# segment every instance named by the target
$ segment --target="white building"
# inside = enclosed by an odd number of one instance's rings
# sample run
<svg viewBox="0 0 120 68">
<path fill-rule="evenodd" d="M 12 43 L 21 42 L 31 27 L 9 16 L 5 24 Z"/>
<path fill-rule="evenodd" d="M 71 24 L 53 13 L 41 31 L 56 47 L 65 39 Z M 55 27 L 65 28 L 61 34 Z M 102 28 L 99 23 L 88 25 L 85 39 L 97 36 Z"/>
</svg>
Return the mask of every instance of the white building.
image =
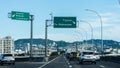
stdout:
<svg viewBox="0 0 120 68">
<path fill-rule="evenodd" d="M 7 36 L 1 39 L 0 40 L 0 53 L 5 54 L 14 54 L 14 40 L 9 36 Z"/>
<path fill-rule="evenodd" d="M 45 56 L 45 46 L 41 45 L 37 46 L 39 47 L 34 47 L 32 48 L 32 52 L 33 56 Z M 51 47 L 49 47 L 51 48 L 47 47 L 47 57 L 48 55 L 49 57 L 52 52 L 56 52 L 57 50 Z"/>
</svg>

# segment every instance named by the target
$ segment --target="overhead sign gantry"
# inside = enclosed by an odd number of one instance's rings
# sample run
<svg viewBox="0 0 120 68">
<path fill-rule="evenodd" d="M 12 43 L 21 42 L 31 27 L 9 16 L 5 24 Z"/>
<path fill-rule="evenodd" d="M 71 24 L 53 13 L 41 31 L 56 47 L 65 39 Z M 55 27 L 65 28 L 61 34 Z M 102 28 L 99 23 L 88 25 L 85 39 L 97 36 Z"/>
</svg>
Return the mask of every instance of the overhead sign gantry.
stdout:
<svg viewBox="0 0 120 68">
<path fill-rule="evenodd" d="M 30 33 L 30 60 L 32 60 L 32 52 L 33 38 L 33 25 L 34 15 L 30 15 L 30 13 L 28 12 L 23 12 L 15 11 L 11 11 L 11 13 L 8 13 L 8 17 L 12 19 L 13 20 L 20 20 L 27 21 L 31 21 L 30 30 L 31 30 Z"/>
</svg>

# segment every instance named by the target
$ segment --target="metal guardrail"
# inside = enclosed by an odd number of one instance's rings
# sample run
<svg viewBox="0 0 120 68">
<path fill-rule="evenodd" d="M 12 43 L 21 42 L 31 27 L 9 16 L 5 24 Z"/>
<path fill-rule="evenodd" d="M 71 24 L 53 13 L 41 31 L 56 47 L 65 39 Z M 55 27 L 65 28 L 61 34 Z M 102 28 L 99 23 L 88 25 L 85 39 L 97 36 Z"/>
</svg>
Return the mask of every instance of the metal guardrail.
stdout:
<svg viewBox="0 0 120 68">
<path fill-rule="evenodd" d="M 29 58 L 31 56 L 13 56 L 16 58 Z M 36 56 L 32 56 L 35 57 L 44 57 L 44 55 L 34 55 Z"/>
</svg>

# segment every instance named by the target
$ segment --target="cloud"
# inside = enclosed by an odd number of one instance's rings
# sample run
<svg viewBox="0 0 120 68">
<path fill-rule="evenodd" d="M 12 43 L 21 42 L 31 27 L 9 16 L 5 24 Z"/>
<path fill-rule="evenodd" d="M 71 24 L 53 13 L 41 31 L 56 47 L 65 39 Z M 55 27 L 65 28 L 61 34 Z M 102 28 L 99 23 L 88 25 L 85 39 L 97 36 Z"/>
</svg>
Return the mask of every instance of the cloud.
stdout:
<svg viewBox="0 0 120 68">
<path fill-rule="evenodd" d="M 120 36 L 119 38 L 120 30 L 120 26 L 119 28 L 120 24 L 119 22 L 120 22 L 119 18 L 120 20 L 120 17 L 118 13 L 114 13 L 108 12 L 106 13 L 100 13 L 102 20 L 103 34 L 103 39 L 112 39 L 119 40 L 120 42 Z M 93 31 L 94 35 L 94 38 L 99 38 L 100 40 L 101 36 L 101 25 L 100 18 L 98 17 L 91 17 L 93 18 L 89 18 L 89 19 L 85 21 L 89 21 L 87 22 L 90 23 L 92 25 L 93 29 L 94 33 Z M 89 29 L 90 31 L 90 26 L 89 28 L 88 24 L 84 23 L 81 23 L 80 26 L 88 31 Z"/>
<path fill-rule="evenodd" d="M 79 22 L 79 27 L 75 29 L 49 29 L 48 34 L 48 39 L 51 39 L 57 41 L 63 40 L 73 42 L 73 41 L 77 41 L 78 39 L 78 41 L 85 40 L 86 38 L 86 31 L 87 33 L 87 39 L 91 39 L 91 29 L 89 25 L 87 23 L 83 22 Z M 119 14 L 115 13 L 109 13 L 111 12 L 107 13 L 109 12 L 105 13 L 100 13 L 101 17 L 102 17 L 103 29 L 103 39 L 111 39 L 115 40 L 120 41 L 120 36 L 119 38 L 120 31 L 120 27 L 119 18 L 120 18 Z M 91 25 L 93 29 L 93 35 L 94 39 L 101 39 L 101 25 L 99 17 L 95 17 L 97 16 L 93 17 L 92 17 L 86 20 L 84 21 L 86 21 L 91 24 Z M 42 34 L 40 35 L 37 36 L 37 35 L 34 37 L 40 37 L 44 38 L 44 34 Z"/>
<path fill-rule="evenodd" d="M 59 33 L 56 33 L 52 34 L 54 33 L 49 33 L 47 38 L 51 40 L 58 41 L 62 40 L 69 41 L 74 41 L 69 39 L 75 39 L 69 36 L 71 35 L 67 35 L 62 33 L 57 32 Z M 43 34 L 39 34 L 41 35 L 34 35 L 34 38 L 39 38 L 37 37 L 45 39 L 45 35 Z"/>
</svg>

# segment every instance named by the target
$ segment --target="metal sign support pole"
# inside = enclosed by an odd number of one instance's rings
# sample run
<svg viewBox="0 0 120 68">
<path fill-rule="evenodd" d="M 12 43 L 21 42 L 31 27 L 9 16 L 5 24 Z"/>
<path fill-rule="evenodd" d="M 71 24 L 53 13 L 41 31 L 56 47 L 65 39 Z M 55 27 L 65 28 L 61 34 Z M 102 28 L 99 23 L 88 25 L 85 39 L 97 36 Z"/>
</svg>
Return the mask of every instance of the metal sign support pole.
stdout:
<svg viewBox="0 0 120 68">
<path fill-rule="evenodd" d="M 48 28 L 47 24 L 48 20 L 46 20 L 45 23 L 45 57 L 47 57 L 47 26 Z"/>
<path fill-rule="evenodd" d="M 33 15 L 30 15 L 31 20 L 30 18 L 31 23 L 30 28 L 31 26 L 30 31 L 31 31 L 30 34 L 30 60 L 32 60 L 32 51 L 33 39 Z"/>
</svg>

